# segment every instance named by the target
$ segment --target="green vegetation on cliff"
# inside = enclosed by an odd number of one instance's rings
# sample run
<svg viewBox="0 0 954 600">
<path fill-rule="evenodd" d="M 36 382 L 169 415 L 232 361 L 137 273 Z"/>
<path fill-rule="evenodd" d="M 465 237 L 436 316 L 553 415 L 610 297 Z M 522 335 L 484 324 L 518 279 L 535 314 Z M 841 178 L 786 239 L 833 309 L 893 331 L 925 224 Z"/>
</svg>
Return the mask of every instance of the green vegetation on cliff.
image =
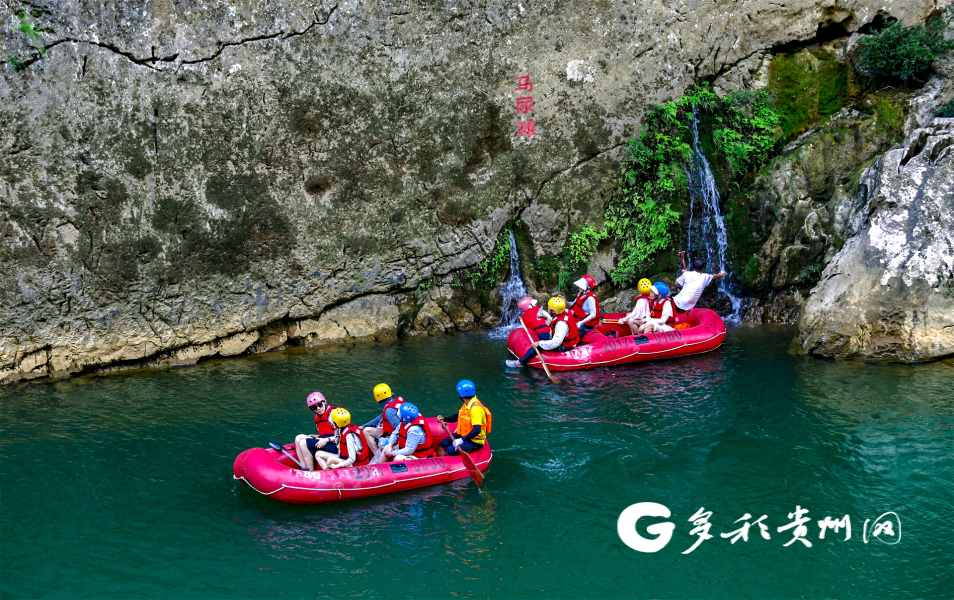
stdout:
<svg viewBox="0 0 954 600">
<path fill-rule="evenodd" d="M 944 34 L 946 26 L 954 20 L 954 8 L 948 7 L 943 14 L 943 18 L 933 19 L 928 25 L 908 28 L 903 27 L 900 22 L 894 21 L 873 35 L 863 37 L 858 42 L 864 69 L 871 75 L 884 79 L 895 79 L 905 82 L 924 81 L 934 61 L 954 48 L 954 40 L 945 39 Z"/>
<path fill-rule="evenodd" d="M 680 99 L 653 108 L 644 119 L 645 129 L 638 138 L 630 141 L 617 192 L 605 215 L 607 233 L 622 246 L 620 261 L 611 276 L 615 284 L 626 285 L 636 281 L 651 266 L 651 257 L 672 246 L 678 234 L 680 220 L 688 205 L 688 180 L 685 167 L 692 154 L 691 124 L 694 110 L 699 115 L 714 152 L 713 159 L 722 164 L 730 174 L 738 177 L 756 169 L 772 156 L 778 140 L 777 129 L 780 118 L 767 92 L 731 92 L 720 99 L 706 84 L 689 89 Z"/>
</svg>

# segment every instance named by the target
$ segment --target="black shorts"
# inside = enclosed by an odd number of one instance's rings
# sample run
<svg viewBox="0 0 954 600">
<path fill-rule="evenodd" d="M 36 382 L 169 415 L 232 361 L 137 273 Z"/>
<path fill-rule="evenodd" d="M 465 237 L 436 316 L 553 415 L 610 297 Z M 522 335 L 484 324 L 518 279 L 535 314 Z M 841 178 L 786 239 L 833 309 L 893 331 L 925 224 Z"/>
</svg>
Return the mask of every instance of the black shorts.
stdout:
<svg viewBox="0 0 954 600">
<path fill-rule="evenodd" d="M 333 438 L 307 438 L 306 443 L 309 451 L 313 456 L 318 450 L 334 454 L 338 454 L 338 446 L 332 441 L 330 441 L 321 448 L 317 448 L 317 443 L 322 439 L 326 439 L 333 440 Z"/>
</svg>

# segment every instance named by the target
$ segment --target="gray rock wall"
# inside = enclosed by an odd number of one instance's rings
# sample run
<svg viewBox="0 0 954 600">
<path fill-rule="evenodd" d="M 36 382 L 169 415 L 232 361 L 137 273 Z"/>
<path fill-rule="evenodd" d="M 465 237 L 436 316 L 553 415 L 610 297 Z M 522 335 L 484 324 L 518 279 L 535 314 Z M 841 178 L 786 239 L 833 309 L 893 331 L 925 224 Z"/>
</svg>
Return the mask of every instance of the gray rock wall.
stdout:
<svg viewBox="0 0 954 600">
<path fill-rule="evenodd" d="M 541 254 L 559 251 L 569 226 L 599 218 L 614 186 L 625 141 L 636 133 L 643 110 L 677 95 L 699 78 L 715 78 L 730 88 L 756 66 L 755 59 L 775 44 L 811 38 L 820 27 L 840 23 L 847 31 L 869 22 L 881 10 L 914 25 L 936 7 L 929 0 L 755 2 L 10 2 L 0 32 L 0 53 L 8 58 L 0 83 L 0 381 L 65 374 L 111 365 L 171 364 L 276 347 L 308 328 L 336 340 L 335 321 L 350 337 L 387 334 L 392 324 L 389 300 L 436 276 L 445 285 L 455 271 L 473 265 L 489 251 L 498 232 L 519 215 L 531 229 L 534 245 Z M 481 317 L 461 300 L 423 298 L 410 315 L 419 331 L 463 327 Z M 388 313 L 380 332 L 353 336 L 331 311 L 367 298 L 370 314 Z M 536 137 L 517 136 L 516 76 L 530 75 Z M 42 39 L 32 41 L 20 28 L 23 9 Z"/>
</svg>

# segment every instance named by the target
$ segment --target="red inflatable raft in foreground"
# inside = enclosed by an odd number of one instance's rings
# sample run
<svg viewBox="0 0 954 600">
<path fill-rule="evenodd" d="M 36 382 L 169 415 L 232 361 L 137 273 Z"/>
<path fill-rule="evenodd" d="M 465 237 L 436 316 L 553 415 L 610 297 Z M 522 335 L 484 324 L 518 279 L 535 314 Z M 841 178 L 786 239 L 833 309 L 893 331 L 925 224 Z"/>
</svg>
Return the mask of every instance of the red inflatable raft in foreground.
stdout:
<svg viewBox="0 0 954 600">
<path fill-rule="evenodd" d="M 258 492 L 281 502 L 304 505 L 327 503 L 368 497 L 443 483 L 470 477 L 459 456 L 438 457 L 323 471 L 303 471 L 281 452 L 273 449 L 252 448 L 240 453 L 233 465 L 234 478 L 244 481 Z M 478 451 L 470 454 L 479 471 L 486 472 L 493 456 L 488 442 Z M 425 419 L 437 443 L 447 435 L 436 419 Z M 290 444 L 285 448 L 294 456 L 294 445 Z"/>
<path fill-rule="evenodd" d="M 702 308 L 695 308 L 687 313 L 677 315 L 675 324 L 686 323 L 688 328 L 667 332 L 633 336 L 626 325 L 619 326 L 616 322 L 627 313 L 603 314 L 601 323 L 584 337 L 578 346 L 567 352 L 543 352 L 544 360 L 551 371 L 576 370 L 697 354 L 714 350 L 723 342 L 725 335 L 725 324 L 714 311 Z M 524 327 L 518 327 L 508 335 L 508 349 L 518 358 L 524 356 L 532 344 Z M 539 357 L 534 356 L 527 364 L 537 368 L 542 368 Z M 606 337 L 612 332 L 616 332 L 617 337 Z M 532 332 L 533 342 L 538 340 L 537 336 Z"/>
</svg>

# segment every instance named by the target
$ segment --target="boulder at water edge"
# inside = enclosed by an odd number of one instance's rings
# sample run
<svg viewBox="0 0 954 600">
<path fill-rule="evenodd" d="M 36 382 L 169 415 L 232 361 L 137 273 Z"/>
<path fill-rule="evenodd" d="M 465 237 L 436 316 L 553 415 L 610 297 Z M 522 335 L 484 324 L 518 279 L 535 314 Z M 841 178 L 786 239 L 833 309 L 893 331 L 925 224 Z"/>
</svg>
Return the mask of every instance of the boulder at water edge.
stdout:
<svg viewBox="0 0 954 600">
<path fill-rule="evenodd" d="M 857 220 L 853 224 L 856 232 L 827 266 L 802 313 L 794 346 L 802 352 L 837 358 L 859 357 L 902 362 L 924 361 L 954 354 L 954 119 L 938 119 L 910 134 L 902 147 L 887 152 L 862 175 L 859 188 Z"/>
</svg>

